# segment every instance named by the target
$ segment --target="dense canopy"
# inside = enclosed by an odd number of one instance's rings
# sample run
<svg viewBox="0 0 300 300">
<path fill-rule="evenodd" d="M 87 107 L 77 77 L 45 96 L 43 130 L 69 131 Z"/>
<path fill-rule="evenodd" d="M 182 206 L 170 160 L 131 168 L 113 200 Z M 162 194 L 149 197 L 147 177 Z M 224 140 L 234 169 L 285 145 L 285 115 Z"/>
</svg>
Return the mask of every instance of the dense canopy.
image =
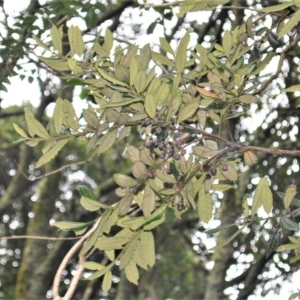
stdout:
<svg viewBox="0 0 300 300">
<path fill-rule="evenodd" d="M 297 197 L 300 149 L 299 144 L 299 36 L 300 1 L 230 0 L 137 1 L 90 0 L 28 1 L 27 8 L 10 7 L 11 1 L 0 1 L 0 88 L 3 99 L 0 115 L 0 201 L 1 223 L 0 298 L 8 299 L 268 299 L 300 297 L 298 275 L 300 252 L 299 223 L 300 201 Z M 33 95 L 40 95 L 39 102 L 28 99 L 9 99 L 16 78 L 24 82 Z"/>
</svg>

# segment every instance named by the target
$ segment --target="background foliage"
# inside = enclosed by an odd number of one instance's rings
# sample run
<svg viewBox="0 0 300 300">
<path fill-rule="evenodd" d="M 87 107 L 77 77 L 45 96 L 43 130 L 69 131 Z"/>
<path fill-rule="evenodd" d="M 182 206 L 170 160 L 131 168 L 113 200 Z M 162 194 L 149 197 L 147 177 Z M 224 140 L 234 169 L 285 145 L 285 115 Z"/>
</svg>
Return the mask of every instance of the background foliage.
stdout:
<svg viewBox="0 0 300 300">
<path fill-rule="evenodd" d="M 26 101 L 22 107 L 10 106 L 1 110 L 1 196 L 1 266 L 1 298 L 28 299 L 59 298 L 70 299 L 165 299 L 240 299 L 296 292 L 299 287 L 292 285 L 292 291 L 282 291 L 282 282 L 288 281 L 298 269 L 300 244 L 298 236 L 300 202 L 297 198 L 298 144 L 299 37 L 298 28 L 300 10 L 298 1 L 279 2 L 275 1 L 189 1 L 151 4 L 133 1 L 71 1 L 31 1 L 25 11 L 9 15 L 5 3 L 1 2 L 1 90 L 5 93 L 13 75 L 28 81 L 29 88 L 34 81 L 39 83 L 41 97 L 39 105 Z M 85 108 L 79 108 L 71 101 L 79 96 Z M 145 34 L 150 43 L 141 42 Z M 51 115 L 45 110 L 53 107 Z"/>
</svg>

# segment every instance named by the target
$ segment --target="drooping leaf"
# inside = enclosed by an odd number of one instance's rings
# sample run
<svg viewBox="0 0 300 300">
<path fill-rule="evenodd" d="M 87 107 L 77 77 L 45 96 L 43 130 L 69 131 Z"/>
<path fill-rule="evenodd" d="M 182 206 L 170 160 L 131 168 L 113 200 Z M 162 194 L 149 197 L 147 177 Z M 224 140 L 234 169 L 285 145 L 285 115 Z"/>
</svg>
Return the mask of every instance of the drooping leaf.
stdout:
<svg viewBox="0 0 300 300">
<path fill-rule="evenodd" d="M 59 134 L 61 130 L 64 118 L 63 101 L 60 97 L 56 100 L 56 103 L 53 115 L 54 128 L 56 133 Z"/>
<path fill-rule="evenodd" d="M 133 283 L 137 285 L 138 285 L 139 273 L 136 263 L 132 260 L 125 268 L 125 274 L 128 281 Z"/>
<path fill-rule="evenodd" d="M 137 247 L 138 241 L 140 234 L 140 232 L 137 232 L 131 239 L 125 247 L 123 252 L 121 253 L 120 258 L 120 266 L 119 264 L 120 270 L 121 270 L 125 268 L 130 262 L 132 259 Z"/>
<path fill-rule="evenodd" d="M 175 67 L 178 72 L 182 72 L 184 69 L 186 64 L 187 54 L 187 48 L 190 38 L 189 32 L 187 31 L 183 38 L 181 40 L 178 47 L 175 60 Z"/>
<path fill-rule="evenodd" d="M 112 147 L 114 143 L 117 138 L 117 133 L 118 133 L 117 129 L 113 129 L 113 130 L 103 135 L 103 137 L 97 142 L 98 146 L 99 144 L 97 152 L 99 156 L 102 153 L 106 152 L 108 150 Z"/>
<path fill-rule="evenodd" d="M 145 109 L 146 113 L 150 116 L 149 117 L 153 119 L 155 117 L 156 109 L 156 103 L 153 96 L 151 94 L 147 94 L 146 98 L 145 99 Z"/>
<path fill-rule="evenodd" d="M 278 39 L 280 39 L 286 34 L 290 31 L 299 23 L 300 15 L 300 9 L 298 9 L 292 16 L 289 20 L 280 30 L 278 34 Z"/>
<path fill-rule="evenodd" d="M 185 120 L 189 118 L 195 113 L 199 106 L 199 101 L 197 100 L 195 100 L 190 102 L 182 108 L 179 112 L 178 116 L 177 123 L 180 123 Z"/>
<path fill-rule="evenodd" d="M 288 209 L 290 205 L 291 204 L 294 197 L 297 193 L 297 189 L 295 185 L 291 185 L 286 189 L 285 194 L 283 201 L 285 209 Z"/>
<path fill-rule="evenodd" d="M 32 137 L 35 135 L 39 136 L 39 137 L 48 139 L 50 137 L 47 131 L 41 123 L 37 120 L 35 118 L 31 110 L 27 109 L 25 109 L 25 117 L 29 133 Z"/>
<path fill-rule="evenodd" d="M 82 34 L 78 26 L 71 25 L 68 31 L 68 37 L 71 49 L 71 51 L 79 56 L 80 56 L 83 54 L 84 50 L 84 45 L 82 37 Z"/>
<path fill-rule="evenodd" d="M 153 266 L 155 263 L 156 258 L 155 257 L 155 246 L 154 239 L 153 235 L 151 231 L 142 231 L 140 237 L 140 249 L 145 261 L 149 267 L 153 267 Z"/>
<path fill-rule="evenodd" d="M 18 124 L 14 123 L 13 122 L 13 126 L 16 132 L 20 135 L 25 138 L 29 137 L 28 136 L 25 131 L 21 128 L 20 128 Z"/>
<path fill-rule="evenodd" d="M 52 160 L 58 153 L 68 142 L 70 139 L 68 138 L 66 139 L 64 139 L 56 141 L 55 142 L 51 148 L 41 157 L 40 158 L 36 164 L 36 166 L 34 167 L 38 168 Z"/>
<path fill-rule="evenodd" d="M 266 213 L 269 214 L 271 212 L 273 204 L 273 196 L 270 188 L 268 184 L 267 186 L 266 183 L 262 188 L 261 194 L 262 192 L 261 198 L 262 196 L 262 201 L 263 207 Z"/>
<path fill-rule="evenodd" d="M 120 186 L 126 188 L 135 186 L 138 183 L 134 179 L 126 175 L 122 174 L 114 174 L 113 177 L 114 181 Z"/>
<path fill-rule="evenodd" d="M 299 231 L 299 223 L 296 222 L 285 216 L 282 216 L 281 218 L 281 222 L 284 229 L 288 230 Z"/>
<path fill-rule="evenodd" d="M 155 194 L 150 185 L 150 182 L 154 180 L 153 179 L 149 179 L 145 185 L 144 194 L 142 205 L 142 210 L 145 217 L 146 218 L 148 218 L 151 214 L 155 208 Z"/>
<path fill-rule="evenodd" d="M 51 29 L 51 36 L 53 45 L 56 51 L 57 49 L 58 53 L 58 54 L 62 54 L 62 28 L 61 26 L 59 30 L 54 24 Z"/>
</svg>

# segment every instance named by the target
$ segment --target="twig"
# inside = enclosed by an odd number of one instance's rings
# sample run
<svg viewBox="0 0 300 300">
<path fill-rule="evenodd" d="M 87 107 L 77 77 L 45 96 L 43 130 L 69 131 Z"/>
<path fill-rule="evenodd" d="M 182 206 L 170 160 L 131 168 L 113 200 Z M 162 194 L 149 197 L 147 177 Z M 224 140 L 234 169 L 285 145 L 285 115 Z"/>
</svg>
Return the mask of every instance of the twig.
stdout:
<svg viewBox="0 0 300 300">
<path fill-rule="evenodd" d="M 182 1 L 177 1 L 179 2 L 167 3 L 160 4 L 154 5 L 155 4 L 151 5 L 147 3 L 144 6 L 144 8 L 154 8 L 163 7 L 167 7 L 176 6 L 183 3 Z"/>
<path fill-rule="evenodd" d="M 83 236 L 76 243 L 69 251 L 65 256 L 62 261 L 58 269 L 54 278 L 52 292 L 53 290 L 53 299 L 56 300 L 64 300 L 71 299 L 77 285 L 78 281 L 75 281 L 78 279 L 72 280 L 72 281 L 66 294 L 68 298 L 59 296 L 59 287 L 61 279 L 61 275 L 70 260 L 84 243 L 93 233 L 97 228 L 101 219 L 100 217 L 95 223 L 93 227 Z M 82 266 L 82 262 L 77 269 L 79 278 L 83 270 L 81 271 Z M 81 261 L 86 258 L 80 258 L 80 262 Z M 77 273 L 76 276 L 77 278 Z"/>
</svg>

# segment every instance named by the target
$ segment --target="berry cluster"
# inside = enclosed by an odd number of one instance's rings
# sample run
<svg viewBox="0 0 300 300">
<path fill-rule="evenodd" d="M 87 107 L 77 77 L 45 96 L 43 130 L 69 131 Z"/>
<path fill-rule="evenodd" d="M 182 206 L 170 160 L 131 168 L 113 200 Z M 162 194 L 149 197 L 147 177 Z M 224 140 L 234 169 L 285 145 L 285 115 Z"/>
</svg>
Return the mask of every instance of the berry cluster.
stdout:
<svg viewBox="0 0 300 300">
<path fill-rule="evenodd" d="M 175 125 L 169 125 L 168 127 L 164 127 L 158 126 L 155 131 L 155 137 L 150 136 L 145 143 L 145 147 L 146 147 L 154 151 L 154 149 L 158 149 L 159 151 L 158 153 L 160 158 L 163 159 L 173 158 L 175 160 L 180 160 L 180 157 L 186 155 L 186 150 L 184 147 L 184 138 L 182 132 L 183 127 L 181 126 L 176 127 Z M 145 125 L 148 125 L 149 121 L 145 120 Z"/>
</svg>

